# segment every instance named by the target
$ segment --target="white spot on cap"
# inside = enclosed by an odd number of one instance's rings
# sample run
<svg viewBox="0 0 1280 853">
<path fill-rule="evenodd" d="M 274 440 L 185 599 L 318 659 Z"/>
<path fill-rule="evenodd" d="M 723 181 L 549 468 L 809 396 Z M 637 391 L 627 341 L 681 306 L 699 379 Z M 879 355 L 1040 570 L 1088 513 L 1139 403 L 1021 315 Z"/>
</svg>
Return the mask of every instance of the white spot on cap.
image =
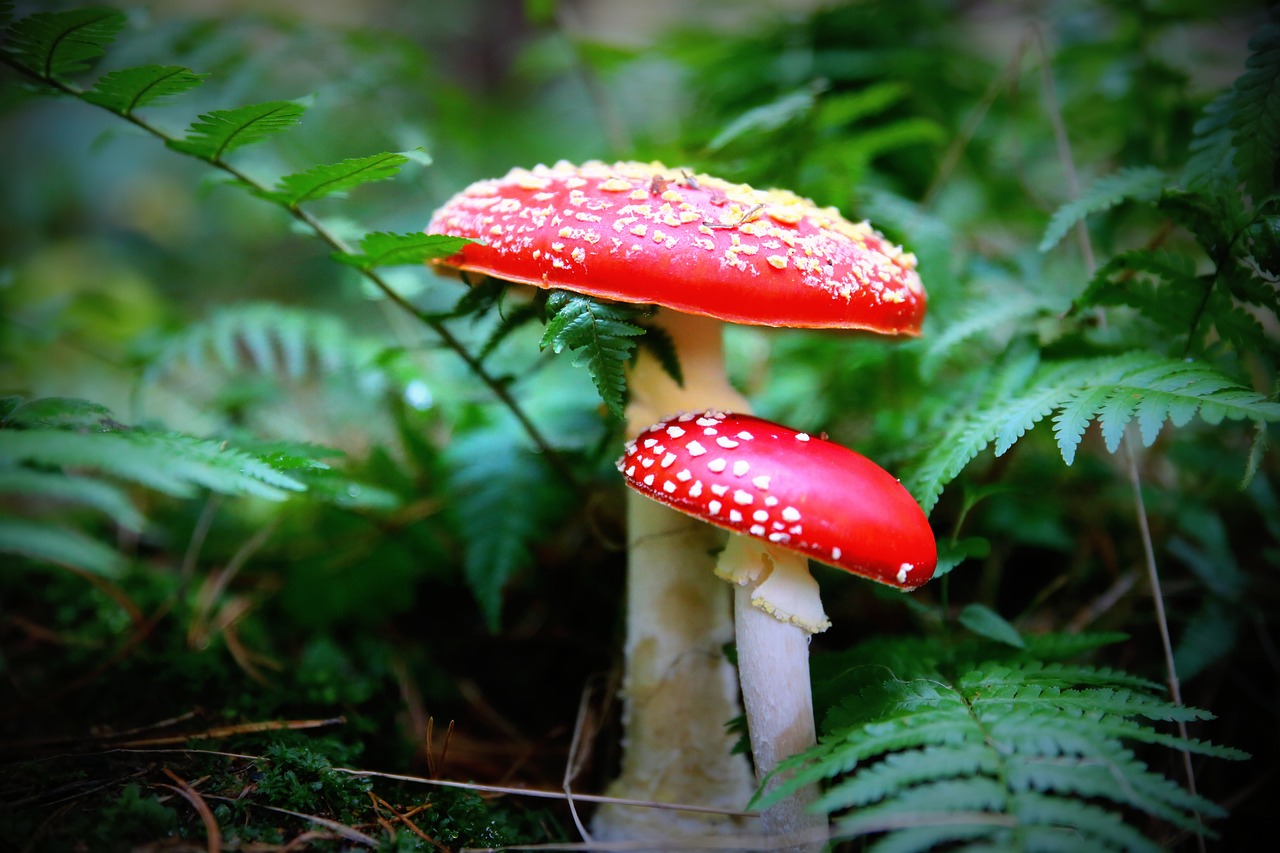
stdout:
<svg viewBox="0 0 1280 853">
<path fill-rule="evenodd" d="M 757 524 L 750 527 L 749 532 L 753 535 L 759 537 L 763 537 L 767 531 L 762 525 Z"/>
<path fill-rule="evenodd" d="M 641 463 L 643 467 L 647 468 L 651 467 L 654 463 L 654 459 L 651 457 L 645 457 L 641 459 Z"/>
<path fill-rule="evenodd" d="M 677 479 L 682 482 L 688 482 L 692 477 L 692 473 L 687 469 L 683 469 L 675 475 Z"/>
<path fill-rule="evenodd" d="M 727 466 L 726 460 L 722 458 L 716 458 L 707 463 L 708 469 L 714 473 L 720 473 L 724 471 Z"/>
<path fill-rule="evenodd" d="M 626 469 L 625 473 L 627 477 L 633 477 L 635 472 L 635 465 L 631 465 Z"/>
<path fill-rule="evenodd" d="M 906 583 L 908 573 L 914 569 L 914 565 L 910 563 L 902 563 L 896 576 L 899 583 Z"/>
<path fill-rule="evenodd" d="M 749 471 L 750 467 L 749 463 L 744 460 L 737 460 L 733 466 L 733 473 L 737 476 L 743 476 Z"/>
<path fill-rule="evenodd" d="M 666 453 L 661 462 L 661 467 L 666 468 L 671 466 L 676 461 L 676 454 L 668 452 Z"/>
<path fill-rule="evenodd" d="M 753 478 L 752 483 L 758 488 L 762 490 L 768 490 L 771 477 L 764 475 Z"/>
<path fill-rule="evenodd" d="M 779 503 L 779 499 L 776 496 L 770 495 L 764 498 L 765 505 L 771 507 L 775 506 Z"/>
<path fill-rule="evenodd" d="M 708 504 L 708 511 L 709 515 L 718 515 L 722 507 L 721 502 L 713 499 Z"/>
<path fill-rule="evenodd" d="M 655 479 L 655 474 L 647 474 L 643 479 L 644 484 L 648 486 L 653 486 Z"/>
<path fill-rule="evenodd" d="M 733 498 L 735 503 L 745 506 L 753 503 L 754 499 L 750 493 L 739 489 L 734 492 Z"/>
<path fill-rule="evenodd" d="M 756 510 L 753 514 L 753 520 L 763 523 L 767 521 L 769 517 L 767 510 Z"/>
<path fill-rule="evenodd" d="M 831 553 L 833 560 L 840 560 L 842 555 L 842 550 L 838 547 L 833 547 Z"/>
<path fill-rule="evenodd" d="M 793 522 L 798 521 L 801 517 L 800 513 L 794 506 L 787 506 L 782 511 L 782 515 L 783 519 L 789 522 Z"/>
<path fill-rule="evenodd" d="M 809 441 L 811 437 L 806 433 L 801 432 L 796 434 L 795 438 L 799 441 L 805 442 Z"/>
<path fill-rule="evenodd" d="M 728 486 L 720 484 L 712 484 L 711 488 L 712 492 L 718 496 L 722 497 L 726 495 L 728 491 Z"/>
<path fill-rule="evenodd" d="M 652 448 L 658 444 L 658 440 L 653 438 L 649 438 L 644 440 L 643 445 L 646 449 Z"/>
<path fill-rule="evenodd" d="M 703 485 L 700 480 L 694 482 L 689 491 L 690 496 L 696 498 L 701 496 L 703 489 Z"/>
<path fill-rule="evenodd" d="M 741 522 L 743 519 L 742 513 L 735 509 L 730 510 L 729 517 L 730 521 L 736 523 Z"/>
<path fill-rule="evenodd" d="M 667 427 L 666 432 L 673 439 L 681 437 L 685 434 L 685 430 L 683 428 L 673 425 Z"/>
<path fill-rule="evenodd" d="M 716 443 L 720 446 L 726 449 L 732 449 L 739 446 L 739 442 L 724 436 L 721 436 L 716 439 Z"/>
<path fill-rule="evenodd" d="M 769 541 L 777 543 L 783 543 L 789 541 L 790 537 L 787 533 L 775 533 L 777 532 L 769 534 L 768 539 Z"/>
<path fill-rule="evenodd" d="M 745 430 L 738 433 L 737 436 L 740 439 L 747 441 L 753 440 L 754 436 L 750 433 Z"/>
<path fill-rule="evenodd" d="M 697 419 L 695 422 L 698 426 L 709 427 L 718 425 L 719 421 L 711 417 L 704 416 Z"/>
<path fill-rule="evenodd" d="M 669 494 L 674 493 L 677 487 L 675 483 L 670 480 L 666 480 L 663 484 L 663 490 Z"/>
<path fill-rule="evenodd" d="M 687 445 L 686 449 L 690 456 L 695 457 L 701 456 L 707 452 L 705 448 L 696 441 L 692 441 Z"/>
<path fill-rule="evenodd" d="M 704 435 L 710 436 L 714 436 L 718 434 L 718 430 L 713 427 L 708 427 L 704 429 Z"/>
</svg>

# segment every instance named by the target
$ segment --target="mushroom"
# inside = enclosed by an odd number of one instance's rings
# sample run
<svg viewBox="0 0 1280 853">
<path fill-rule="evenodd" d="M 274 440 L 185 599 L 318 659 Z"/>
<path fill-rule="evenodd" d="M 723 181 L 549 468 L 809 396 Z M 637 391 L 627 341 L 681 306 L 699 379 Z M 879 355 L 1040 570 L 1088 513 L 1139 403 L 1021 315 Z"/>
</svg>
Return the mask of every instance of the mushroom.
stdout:
<svg viewBox="0 0 1280 853">
<path fill-rule="evenodd" d="M 514 169 L 502 178 L 477 182 L 458 193 L 433 215 L 427 231 L 475 239 L 454 256 L 434 263 L 441 271 L 482 273 L 506 281 L 577 292 L 605 299 L 659 306 L 653 321 L 671 337 L 685 379 L 682 387 L 642 347 L 630 368 L 627 436 L 671 412 L 709 407 L 744 412 L 750 407 L 725 376 L 721 330 L 724 322 L 771 326 L 860 329 L 887 335 L 918 336 L 926 303 L 913 258 L 868 226 L 784 190 L 762 190 L 653 163 L 594 162 Z M 622 691 L 624 736 L 621 773 L 608 792 L 617 797 L 739 809 L 753 788 L 746 761 L 730 752 L 732 741 L 723 724 L 739 714 L 735 674 L 719 650 L 732 638 L 731 611 L 711 573 L 714 542 L 707 527 L 658 505 L 629 496 L 626 642 Z M 595 832 L 602 839 L 665 836 L 740 830 L 735 821 L 692 813 L 669 813 L 607 805 L 596 812 Z"/>
<path fill-rule="evenodd" d="M 751 415 L 707 411 L 682 414 L 657 422 L 628 444 L 617 465 L 629 486 L 643 496 L 732 533 L 714 573 L 734 585 L 737 658 L 756 776 L 771 789 L 783 780 L 773 772 L 780 762 L 816 743 L 808 665 L 810 635 L 830 627 L 807 562 L 809 558 L 903 590 L 912 590 L 931 578 L 937 562 L 936 543 L 924 512 L 899 481 L 866 457 L 839 445 Z M 764 810 L 761 820 L 766 835 L 808 840 L 795 849 L 807 849 L 826 839 L 825 820 L 806 811 L 817 791 L 811 787 Z"/>
</svg>

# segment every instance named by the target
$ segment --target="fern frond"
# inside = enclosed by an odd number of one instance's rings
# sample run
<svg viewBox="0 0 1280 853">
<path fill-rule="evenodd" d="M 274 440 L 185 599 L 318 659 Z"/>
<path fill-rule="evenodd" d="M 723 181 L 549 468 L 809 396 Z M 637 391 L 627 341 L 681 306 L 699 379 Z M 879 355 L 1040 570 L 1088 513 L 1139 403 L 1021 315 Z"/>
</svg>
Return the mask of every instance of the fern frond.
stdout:
<svg viewBox="0 0 1280 853">
<path fill-rule="evenodd" d="M 398 234 L 383 232 L 371 232 L 360 241 L 360 253 L 335 253 L 331 256 L 339 262 L 367 271 L 378 267 L 401 265 L 418 265 L 431 260 L 447 258 L 456 253 L 464 246 L 472 242 L 463 238 L 414 232 Z"/>
<path fill-rule="evenodd" d="M 998 393 L 1014 379 L 1025 375 L 1026 364 L 1015 361 L 998 373 L 996 388 L 977 408 L 953 420 L 903 481 L 927 512 L 931 509 L 945 485 L 989 444 L 999 457 L 1033 426 L 1055 411 L 1055 433 L 1064 462 L 1071 464 L 1086 426 L 1097 419 L 1108 451 L 1115 453 L 1126 426 L 1137 416 L 1143 443 L 1150 446 L 1167 419 L 1179 427 L 1197 415 L 1212 425 L 1226 418 L 1268 422 L 1280 419 L 1280 405 L 1240 386 L 1205 363 L 1170 359 L 1154 354 L 1137 351 L 1119 355 L 1045 363 L 1013 391 Z"/>
<path fill-rule="evenodd" d="M 566 349 L 575 352 L 574 366 L 586 366 L 602 400 L 614 415 L 622 417 L 626 396 L 625 367 L 637 345 L 635 338 L 645 333 L 643 328 L 632 321 L 643 315 L 644 310 L 633 306 L 601 302 L 584 296 L 558 291 L 551 294 L 547 303 L 549 321 L 539 347 L 559 353 Z"/>
<path fill-rule="evenodd" d="M 331 196 L 342 196 L 349 190 L 364 184 L 387 180 L 396 176 L 403 165 L 411 160 L 430 162 L 421 148 L 410 152 L 384 153 L 349 159 L 326 165 L 320 165 L 280 178 L 274 190 L 266 191 L 252 190 L 258 195 L 291 208 L 308 201 Z"/>
<path fill-rule="evenodd" d="M 202 84 L 208 74 L 198 74 L 183 66 L 146 65 L 108 73 L 99 79 L 92 88 L 81 95 L 82 99 L 123 116 L 129 116 L 137 109 L 189 91 Z"/>
<path fill-rule="evenodd" d="M 13 398 L 16 403 L 0 421 L 6 427 L 35 427 L 39 426 L 73 428 L 101 429 L 104 425 L 112 423 L 110 409 L 100 404 L 79 398 L 57 397 L 27 399 Z"/>
<path fill-rule="evenodd" d="M 101 480 L 32 469 L 0 467 L 0 495 L 17 500 L 29 512 L 46 503 L 61 506 L 81 506 L 104 513 L 120 526 L 133 531 L 141 531 L 145 524 L 145 518 L 120 488 Z"/>
<path fill-rule="evenodd" d="M 558 508 L 569 503 L 538 456 L 520 445 L 510 433 L 497 429 L 478 429 L 459 437 L 447 450 L 452 511 L 463 550 L 466 579 L 491 631 L 500 627 L 503 592 L 514 575 L 532 563 L 531 548 L 551 525 Z"/>
<path fill-rule="evenodd" d="M 78 530 L 45 522 L 0 515 L 0 553 L 22 556 L 33 560 L 67 566 L 93 574 L 108 577 L 118 576 L 123 570 L 124 561 L 120 554 L 110 547 Z"/>
<path fill-rule="evenodd" d="M 300 483 L 249 454 L 226 448 L 219 442 L 172 434 L 141 432 L 82 433 L 65 430 L 31 429 L 0 431 L 0 459 L 63 470 L 94 470 L 177 497 L 190 497 L 199 486 L 232 495 L 253 495 L 274 500 L 282 500 L 287 492 L 302 490 Z"/>
<path fill-rule="evenodd" d="M 1195 123 L 1188 157 L 1182 171 L 1182 184 L 1188 190 L 1196 192 L 1215 192 L 1235 184 L 1235 171 L 1232 165 L 1235 151 L 1231 126 L 1233 92 L 1227 89 L 1206 106 L 1202 114 Z"/>
<path fill-rule="evenodd" d="M 811 85 L 783 95 L 771 102 L 749 109 L 727 124 L 707 144 L 707 151 L 715 152 L 727 147 L 736 140 L 745 136 L 769 133 L 779 129 L 809 113 L 814 109 L 816 92 Z"/>
<path fill-rule="evenodd" d="M 1235 150 L 1232 162 L 1256 205 L 1276 190 L 1277 151 L 1280 146 L 1280 21 L 1273 20 L 1264 24 L 1249 42 L 1250 54 L 1246 61 L 1246 70 L 1234 83 L 1232 92 L 1230 126 L 1234 133 L 1232 140 Z"/>
<path fill-rule="evenodd" d="M 272 101 L 229 109 L 217 110 L 201 115 L 198 120 L 189 126 L 183 138 L 169 141 L 167 145 L 176 150 L 212 163 L 221 162 L 224 156 L 241 147 L 258 142 L 270 135 L 288 130 L 299 122 L 306 109 L 304 105 L 295 101 Z"/>
<path fill-rule="evenodd" d="M 1132 743 L 1241 759 L 1238 751 L 1160 732 L 1152 721 L 1206 718 L 1206 712 L 1173 705 L 1159 685 L 1119 672 L 1077 664 L 1047 664 L 1024 657 L 1027 653 L 991 642 L 960 644 L 948 658 L 989 655 L 989 662 L 958 676 L 921 658 L 917 642 L 878 641 L 837 656 L 873 680 L 829 715 L 820 744 L 783 765 L 793 775 L 759 802 L 764 807 L 802 785 L 829 780 L 815 807 L 835 817 L 836 838 L 876 835 L 872 850 L 919 850 L 946 841 L 977 841 L 976 849 L 1077 849 L 1087 840 L 1088 849 L 1159 850 L 1138 828 L 1138 819 L 1151 818 L 1191 831 L 1203 831 L 1201 820 L 1224 816 L 1221 808 L 1150 769 L 1131 749 Z"/>
<path fill-rule="evenodd" d="M 150 381 L 184 362 L 197 370 L 205 367 L 211 354 L 225 372 L 232 373 L 255 371 L 296 381 L 313 372 L 329 375 L 345 372 L 353 374 L 369 369 L 382 351 L 382 343 L 352 334 L 337 317 L 307 309 L 268 303 L 247 303 L 221 307 L 205 319 L 190 324 L 158 340 L 142 358 L 146 365 L 145 376 Z"/>
<path fill-rule="evenodd" d="M 1079 197 L 1063 205 L 1052 216 L 1038 248 L 1042 252 L 1048 251 L 1058 244 L 1074 225 L 1088 216 L 1114 207 L 1128 200 L 1154 200 L 1167 183 L 1168 177 L 1162 170 L 1152 167 L 1128 168 L 1099 178 L 1083 190 Z"/>
<path fill-rule="evenodd" d="M 121 13 L 112 9 L 91 8 L 59 12 L 39 12 L 17 21 L 7 30 L 4 50 L 18 64 L 46 80 L 87 70 L 93 61 L 104 55 L 105 48 L 126 25 L 128 19 Z"/>
<path fill-rule="evenodd" d="M 960 316 L 946 324 L 939 334 L 930 336 L 920 366 L 923 376 L 933 377 L 941 365 L 961 345 L 975 338 L 998 339 L 999 330 L 1025 329 L 1037 315 L 1045 313 L 1060 313 L 1064 308 L 1061 297 L 1055 294 L 1033 292 L 1024 288 L 993 293 L 989 298 L 979 299 L 968 305 Z"/>
</svg>

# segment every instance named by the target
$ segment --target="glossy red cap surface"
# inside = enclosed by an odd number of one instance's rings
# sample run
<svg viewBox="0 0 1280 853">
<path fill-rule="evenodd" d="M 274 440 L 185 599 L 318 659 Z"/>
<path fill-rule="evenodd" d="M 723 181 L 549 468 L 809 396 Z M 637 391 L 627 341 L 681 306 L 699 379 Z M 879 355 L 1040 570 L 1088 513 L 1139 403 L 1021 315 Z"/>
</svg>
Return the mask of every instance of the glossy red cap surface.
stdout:
<svg viewBox="0 0 1280 853">
<path fill-rule="evenodd" d="M 931 578 L 937 563 L 936 542 L 924 512 L 901 483 L 875 463 L 845 447 L 754 416 L 718 412 L 685 413 L 654 424 L 628 445 L 617 465 L 630 487 L 675 509 L 737 533 L 806 554 L 816 560 L 901 589 L 912 590 Z"/>
<path fill-rule="evenodd" d="M 480 241 L 435 265 L 542 287 L 564 289 L 616 301 L 657 304 L 680 311 L 751 325 L 859 329 L 894 335 L 918 336 L 927 304 L 913 256 L 887 240 L 865 222 L 851 223 L 834 210 L 782 190 L 765 191 L 655 164 L 589 162 L 579 166 L 561 162 L 552 167 L 513 170 L 503 178 L 477 182 L 455 196 L 435 213 L 426 231 Z"/>
</svg>

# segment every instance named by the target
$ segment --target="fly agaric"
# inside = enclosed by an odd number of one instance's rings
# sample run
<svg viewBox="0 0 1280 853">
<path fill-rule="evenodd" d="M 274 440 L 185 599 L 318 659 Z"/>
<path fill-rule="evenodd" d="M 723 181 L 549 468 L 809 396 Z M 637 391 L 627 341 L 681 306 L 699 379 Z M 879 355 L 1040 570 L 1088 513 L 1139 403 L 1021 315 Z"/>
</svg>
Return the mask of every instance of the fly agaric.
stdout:
<svg viewBox="0 0 1280 853">
<path fill-rule="evenodd" d="M 635 492 L 734 534 L 718 559 L 715 575 L 734 585 L 737 656 L 750 740 L 758 778 L 765 780 L 782 760 L 815 744 L 815 732 L 808 666 L 809 636 L 830 627 L 807 563 L 810 558 L 903 590 L 912 590 L 931 578 L 937 562 L 936 543 L 924 512 L 899 481 L 867 458 L 835 443 L 750 415 L 709 411 L 681 414 L 656 423 L 627 444 L 617 466 Z M 825 820 L 806 811 L 817 789 L 811 789 L 765 810 L 761 825 L 766 835 L 825 838 Z"/>
<path fill-rule="evenodd" d="M 593 161 L 513 170 L 502 178 L 477 182 L 458 193 L 433 215 L 427 231 L 475 240 L 454 256 L 433 263 L 441 271 L 481 273 L 502 280 L 612 300 L 659 306 L 653 322 L 670 336 L 685 382 L 678 385 L 643 347 L 628 370 L 627 435 L 674 411 L 712 407 L 744 412 L 750 409 L 724 375 L 722 323 L 863 330 L 886 335 L 918 336 L 926 302 L 913 257 L 869 227 L 785 190 L 762 190 L 653 163 Z M 714 543 L 709 528 L 661 506 L 628 496 L 627 632 L 623 688 L 624 750 L 621 773 L 608 792 L 617 797 L 738 808 L 751 793 L 747 763 L 729 752 L 731 740 L 722 725 L 739 713 L 734 674 L 719 651 L 733 634 L 729 607 L 711 572 Z M 595 817 L 596 835 L 606 839 L 739 830 L 734 821 L 689 813 L 659 815 L 655 810 L 604 806 Z"/>
</svg>

